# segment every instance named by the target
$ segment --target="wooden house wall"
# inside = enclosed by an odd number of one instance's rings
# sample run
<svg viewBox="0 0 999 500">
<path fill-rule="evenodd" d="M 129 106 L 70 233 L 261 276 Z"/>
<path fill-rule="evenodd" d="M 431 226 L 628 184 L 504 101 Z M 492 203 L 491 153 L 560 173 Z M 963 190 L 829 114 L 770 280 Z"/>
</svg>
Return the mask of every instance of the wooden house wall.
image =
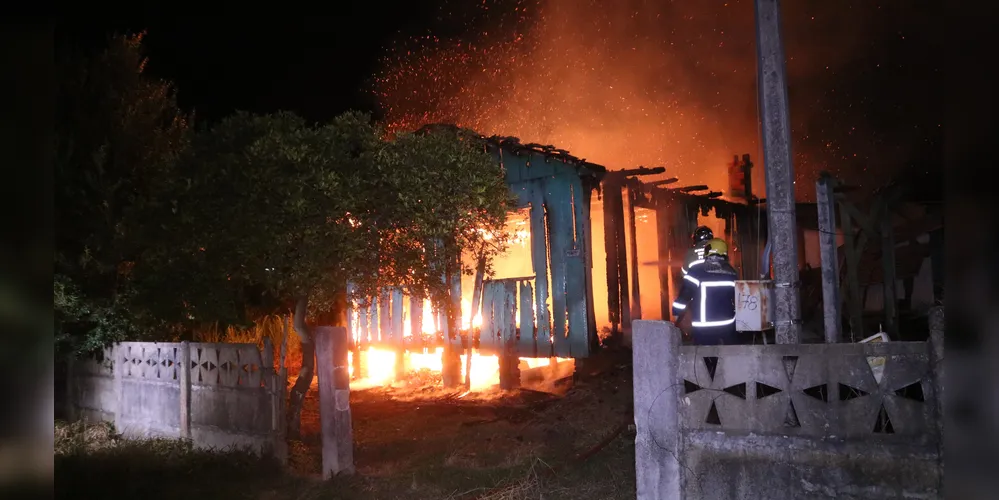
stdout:
<svg viewBox="0 0 999 500">
<path fill-rule="evenodd" d="M 591 186 L 576 167 L 544 153 L 531 151 L 515 154 L 503 148 L 491 148 L 504 168 L 507 182 L 517 199 L 516 209 L 530 208 L 531 255 L 534 277 L 488 281 L 484 282 L 481 308 L 483 321 L 478 344 L 482 352 L 500 352 L 512 346 L 519 357 L 586 357 L 596 333 L 594 321 L 592 279 L 591 231 L 589 215 Z M 405 345 L 403 337 L 403 302 L 409 299 L 413 333 L 422 330 L 422 308 L 413 300 L 403 297 L 401 290 L 386 290 L 369 307 L 350 310 L 351 336 L 358 345 L 389 344 L 404 348 L 427 347 L 420 343 Z M 461 336 L 448 332 L 443 314 L 435 312 L 437 328 L 444 331 L 444 341 L 456 347 L 462 344 Z M 460 309 L 461 277 L 452 280 L 452 296 Z M 521 327 L 517 329 L 515 318 L 519 318 Z"/>
</svg>

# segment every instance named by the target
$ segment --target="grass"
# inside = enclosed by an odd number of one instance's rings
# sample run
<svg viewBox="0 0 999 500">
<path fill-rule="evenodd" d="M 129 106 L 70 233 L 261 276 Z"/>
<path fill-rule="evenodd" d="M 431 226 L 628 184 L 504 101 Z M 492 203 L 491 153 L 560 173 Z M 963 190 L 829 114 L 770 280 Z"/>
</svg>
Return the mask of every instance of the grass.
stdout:
<svg viewBox="0 0 999 500">
<path fill-rule="evenodd" d="M 626 370 L 613 368 L 614 360 L 588 378 L 585 373 L 563 397 L 543 398 L 536 394 L 512 393 L 466 400 L 446 399 L 439 394 L 380 390 L 352 392 L 357 475 L 319 480 L 318 419 L 307 404 L 303 417 L 303 440 L 289 443 L 292 451 L 288 468 L 241 450 L 195 450 L 185 443 L 169 440 L 133 440 L 121 438 L 108 424 L 57 424 L 55 461 L 57 498 L 185 498 L 196 496 L 276 500 L 381 499 L 513 500 L 518 499 L 609 499 L 634 497 L 633 439 L 620 435 L 583 462 L 574 458 L 606 439 L 610 431 L 627 419 L 631 390 Z"/>
<path fill-rule="evenodd" d="M 258 498 L 253 494 L 254 486 L 282 479 L 280 469 L 273 463 L 242 450 L 194 450 L 186 443 L 177 440 L 159 439 L 135 440 L 125 439 L 115 433 L 111 425 L 102 423 L 89 425 L 80 423 L 68 424 L 57 422 L 55 437 L 55 498 L 177 498 L 180 491 L 185 495 L 197 494 L 216 495 L 226 498 Z"/>
</svg>

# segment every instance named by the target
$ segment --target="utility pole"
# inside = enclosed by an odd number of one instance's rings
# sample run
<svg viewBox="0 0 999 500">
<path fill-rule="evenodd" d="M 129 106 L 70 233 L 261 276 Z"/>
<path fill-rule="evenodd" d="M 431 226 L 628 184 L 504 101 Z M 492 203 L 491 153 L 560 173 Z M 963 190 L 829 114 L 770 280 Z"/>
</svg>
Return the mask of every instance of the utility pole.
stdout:
<svg viewBox="0 0 999 500">
<path fill-rule="evenodd" d="M 821 262 L 822 292 L 825 339 L 826 343 L 837 343 L 841 341 L 840 327 L 841 323 L 840 306 L 839 276 L 835 208 L 834 179 L 826 172 L 822 172 L 816 183 L 816 197 L 818 213 L 818 224 Z"/>
<path fill-rule="evenodd" d="M 779 0 L 755 0 L 758 60 L 758 83 L 765 169 L 769 238 L 772 243 L 775 313 L 775 334 L 777 343 L 791 344 L 800 343 L 800 295 L 793 166 L 791 161 L 789 112 L 784 50 L 781 35 Z"/>
</svg>

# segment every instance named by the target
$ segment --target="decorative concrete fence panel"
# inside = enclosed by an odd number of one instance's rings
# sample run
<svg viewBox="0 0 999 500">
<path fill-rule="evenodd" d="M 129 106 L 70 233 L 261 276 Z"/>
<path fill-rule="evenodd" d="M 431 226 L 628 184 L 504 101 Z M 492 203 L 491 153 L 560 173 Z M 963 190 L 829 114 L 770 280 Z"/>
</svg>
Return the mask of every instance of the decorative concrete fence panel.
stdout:
<svg viewBox="0 0 999 500">
<path fill-rule="evenodd" d="M 129 437 L 161 437 L 190 439 L 195 446 L 206 448 L 247 447 L 284 459 L 286 447 L 284 440 L 284 383 L 274 374 L 272 351 L 267 341 L 263 353 L 252 344 L 170 343 L 125 342 L 104 350 L 103 356 L 73 362 L 70 372 L 68 398 L 71 418 L 112 421 L 119 432 Z"/>
<path fill-rule="evenodd" d="M 909 498 L 942 498 L 939 380 L 934 369 L 940 356 L 931 342 L 899 342 L 856 344 L 752 345 L 738 346 L 680 346 L 680 330 L 662 321 L 635 321 L 633 342 L 635 394 L 637 492 L 640 499 Z"/>
<path fill-rule="evenodd" d="M 114 422 L 118 404 L 113 368 L 114 348 L 106 348 L 97 356 L 89 358 L 70 361 L 67 380 L 68 384 L 66 406 L 70 420 L 79 419 L 90 421 L 101 421 Z"/>
<path fill-rule="evenodd" d="M 181 385 L 179 372 L 182 368 L 178 352 L 183 346 L 179 343 L 134 343 L 130 342 L 117 345 L 112 370 L 116 378 L 118 404 L 114 420 L 116 429 L 126 435 L 140 437 L 181 437 Z"/>
</svg>

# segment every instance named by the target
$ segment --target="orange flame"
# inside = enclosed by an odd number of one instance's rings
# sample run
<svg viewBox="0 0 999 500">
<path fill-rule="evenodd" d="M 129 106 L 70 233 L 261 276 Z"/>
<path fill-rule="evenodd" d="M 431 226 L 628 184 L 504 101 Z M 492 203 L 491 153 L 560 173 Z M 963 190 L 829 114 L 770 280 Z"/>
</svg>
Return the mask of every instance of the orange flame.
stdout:
<svg viewBox="0 0 999 500">
<path fill-rule="evenodd" d="M 507 223 L 507 232 L 510 238 L 506 253 L 495 258 L 493 264 L 494 278 L 517 277 L 533 275 L 530 247 L 531 238 L 527 210 L 510 214 Z M 390 385 L 396 382 L 397 351 L 390 349 L 370 346 L 360 353 L 364 373 L 354 374 L 353 352 L 351 354 L 350 372 L 353 379 L 352 387 L 359 388 Z M 499 384 L 499 356 L 485 354 L 472 350 L 470 386 L 471 391 L 487 390 Z M 441 372 L 443 367 L 443 348 L 438 347 L 417 352 L 405 352 L 403 364 L 405 372 L 409 373 L 427 370 L 436 373 Z M 464 331 L 482 327 L 481 310 L 473 312 L 471 301 L 474 284 L 474 276 L 462 276 L 461 326 Z M 423 301 L 422 325 L 420 335 L 440 331 L 430 301 Z M 520 358 L 522 368 L 532 369 L 549 366 L 553 359 L 559 362 L 573 362 L 566 358 Z M 404 337 L 411 338 L 413 334 L 409 299 L 403 302 L 403 325 Z M 466 363 L 467 353 L 461 353 L 462 379 L 466 376 Z M 532 311 L 537 318 L 536 302 L 531 300 Z M 515 319 L 518 329 L 520 325 L 520 314 Z M 353 331 L 358 332 L 358 325 L 354 324 Z"/>
</svg>

